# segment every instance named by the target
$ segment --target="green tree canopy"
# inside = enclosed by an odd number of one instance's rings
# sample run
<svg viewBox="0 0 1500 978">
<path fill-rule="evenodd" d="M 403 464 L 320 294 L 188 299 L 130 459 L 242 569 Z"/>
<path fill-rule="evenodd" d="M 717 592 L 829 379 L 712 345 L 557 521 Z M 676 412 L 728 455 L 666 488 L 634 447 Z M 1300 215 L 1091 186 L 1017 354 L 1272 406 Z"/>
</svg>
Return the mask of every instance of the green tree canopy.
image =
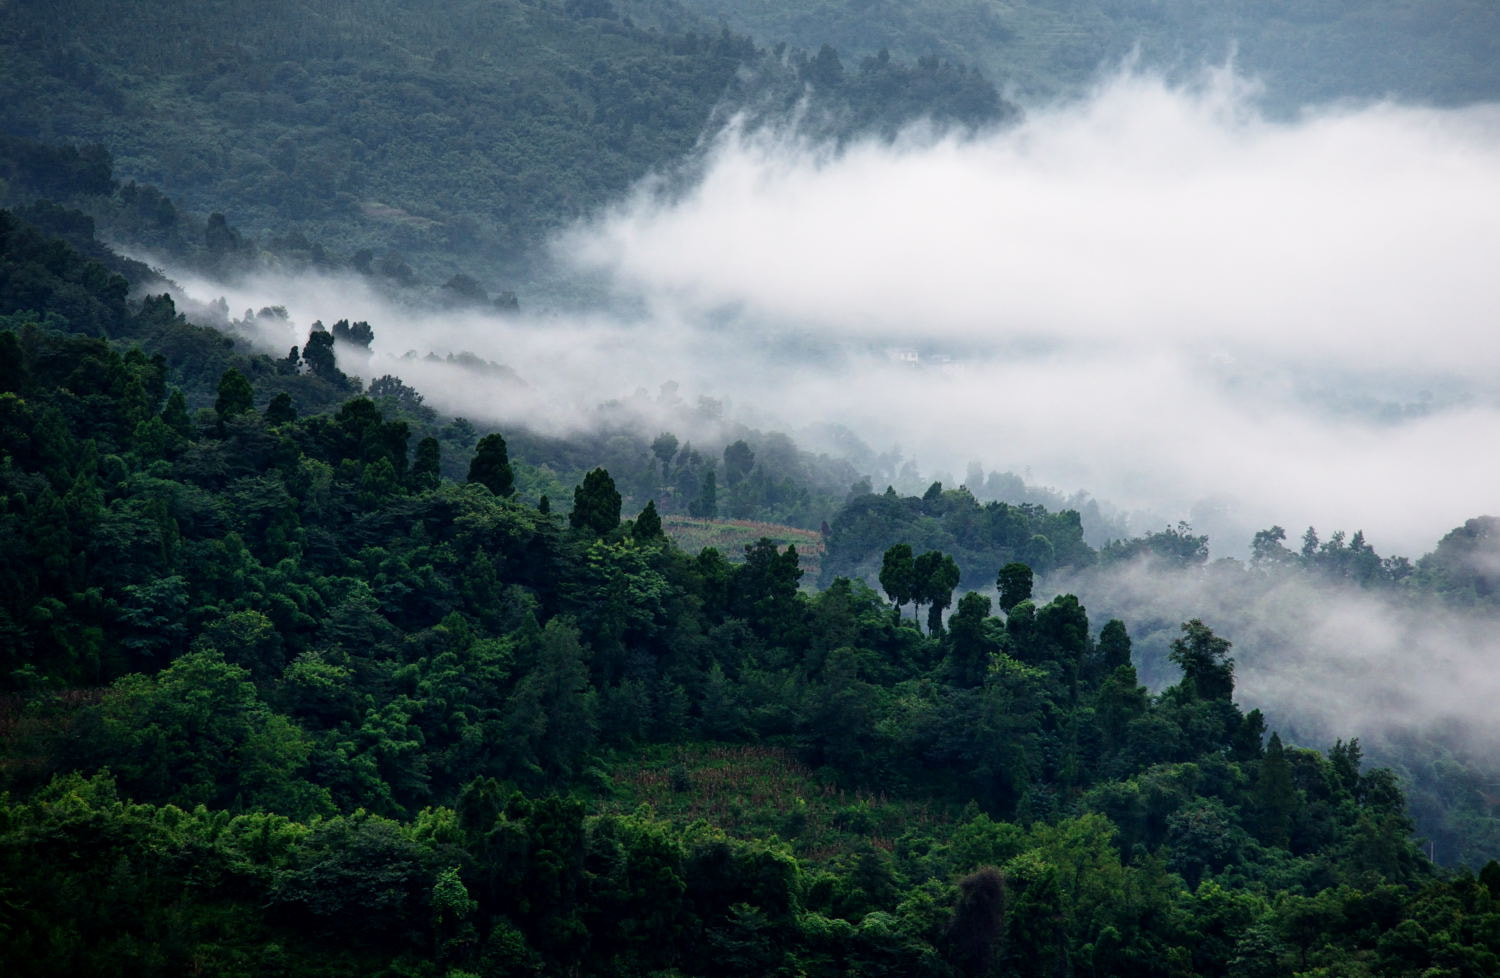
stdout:
<svg viewBox="0 0 1500 978">
<path fill-rule="evenodd" d="M 885 552 L 879 577 L 882 588 L 898 609 L 913 599 L 917 582 L 912 547 L 906 543 L 899 543 L 891 547 Z"/>
<path fill-rule="evenodd" d="M 1012 562 L 1005 565 L 1000 569 L 997 580 L 997 586 L 999 593 L 999 609 L 1008 615 L 1019 603 L 1031 599 L 1033 587 L 1033 573 L 1028 565 L 1018 562 Z"/>
<path fill-rule="evenodd" d="M 479 442 L 468 472 L 467 481 L 483 485 L 498 497 L 509 497 L 514 490 L 514 475 L 510 464 L 505 439 L 497 432 L 483 437 Z"/>
<path fill-rule="evenodd" d="M 639 541 L 655 540 L 663 538 L 662 523 L 656 509 L 654 500 L 648 500 L 642 511 L 635 521 L 633 536 Z"/>
<path fill-rule="evenodd" d="M 1200 619 L 1194 619 L 1181 625 L 1183 635 L 1171 643 L 1169 658 L 1183 669 L 1182 687 L 1199 699 L 1229 701 L 1232 697 L 1234 687 L 1233 674 L 1234 661 L 1228 654 L 1232 643 L 1216 636 Z"/>
<path fill-rule="evenodd" d="M 223 375 L 218 386 L 218 392 L 214 407 L 220 418 L 226 418 L 253 410 L 253 389 L 248 379 L 238 369 L 230 368 Z"/>
<path fill-rule="evenodd" d="M 436 438 L 430 436 L 424 438 L 417 444 L 414 459 L 410 469 L 409 476 L 412 489 L 419 491 L 427 491 L 436 488 L 440 481 L 441 457 L 441 448 Z M 473 474 L 471 469 L 470 478 L 473 482 Z"/>
<path fill-rule="evenodd" d="M 621 496 L 608 472 L 601 467 L 586 473 L 582 484 L 575 488 L 573 509 L 570 515 L 570 525 L 575 529 L 585 529 L 601 536 L 616 528 L 620 523 Z"/>
</svg>

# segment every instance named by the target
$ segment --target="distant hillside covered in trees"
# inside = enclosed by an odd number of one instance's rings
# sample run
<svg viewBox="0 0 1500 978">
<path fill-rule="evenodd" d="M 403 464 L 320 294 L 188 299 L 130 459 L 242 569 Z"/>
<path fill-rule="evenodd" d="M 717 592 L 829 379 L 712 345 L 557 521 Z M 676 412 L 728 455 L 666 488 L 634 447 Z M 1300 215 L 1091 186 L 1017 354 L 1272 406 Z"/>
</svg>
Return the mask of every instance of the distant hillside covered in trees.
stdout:
<svg viewBox="0 0 1500 978">
<path fill-rule="evenodd" d="M 1401 0 L 1364 0 L 1358 3 L 1323 3 L 1300 0 L 1080 0 L 1025 0 L 1008 4 L 984 0 L 872 0 L 860 4 L 835 0 L 771 0 L 753 4 L 724 0 L 682 0 L 683 6 L 766 43 L 815 37 L 856 58 L 884 50 L 903 58 L 931 57 L 979 67 L 994 84 L 1033 99 L 1075 93 L 1095 80 L 1098 72 L 1129 61 L 1177 73 L 1232 61 L 1239 70 L 1265 81 L 1269 102 L 1282 109 L 1347 98 L 1370 99 L 1392 96 L 1411 101 L 1449 105 L 1500 99 L 1500 61 L 1496 57 L 1496 38 L 1500 36 L 1500 10 L 1483 0 L 1438 0 L 1422 4 Z"/>
<path fill-rule="evenodd" d="M 531 257 L 546 234 L 616 198 L 650 171 L 675 167 L 736 105 L 784 113 L 813 92 L 820 117 L 836 131 L 888 130 L 919 116 L 969 125 L 1003 120 L 1014 112 L 990 84 L 963 67 L 875 59 L 843 65 L 835 51 L 768 50 L 711 22 L 643 13 L 649 28 L 605 2 L 326 0 L 248 4 L 169 1 L 128 8 L 98 0 L 0 6 L 0 133 L 43 143 L 102 146 L 122 181 L 148 186 L 198 215 L 220 212 L 252 243 L 293 263 L 350 268 L 402 284 L 444 282 L 457 273 L 486 280 L 500 267 Z M 173 218 L 154 196 L 148 203 L 165 227 Z"/>
</svg>

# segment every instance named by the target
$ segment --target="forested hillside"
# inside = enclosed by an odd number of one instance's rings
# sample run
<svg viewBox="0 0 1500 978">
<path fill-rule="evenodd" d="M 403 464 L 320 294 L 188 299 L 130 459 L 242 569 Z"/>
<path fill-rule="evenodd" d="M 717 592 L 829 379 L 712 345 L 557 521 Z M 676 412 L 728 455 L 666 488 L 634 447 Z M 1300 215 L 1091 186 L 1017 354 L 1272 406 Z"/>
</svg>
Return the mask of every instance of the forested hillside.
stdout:
<svg viewBox="0 0 1500 978">
<path fill-rule="evenodd" d="M 889 129 L 922 115 L 965 124 L 1003 120 L 1012 110 L 989 83 L 959 67 L 873 60 L 844 69 L 834 51 L 765 50 L 713 23 L 642 13 L 653 26 L 641 26 L 606 2 L 323 0 L 311 3 L 152 3 L 121 14 L 118 5 L 94 0 L 0 6 L 0 131 L 32 141 L 105 146 L 123 183 L 147 185 L 199 216 L 219 212 L 250 241 L 225 240 L 218 257 L 252 243 L 294 265 L 350 268 L 401 284 L 443 284 L 455 274 L 477 275 L 491 292 L 514 287 L 514 280 L 493 281 L 498 266 L 525 263 L 548 233 L 610 201 L 651 170 L 672 168 L 737 107 L 787 109 L 814 90 L 820 117 L 836 130 Z M 157 194 L 141 204 L 160 218 L 156 234 L 120 234 L 122 240 L 153 251 L 171 246 L 172 216 Z"/>
<path fill-rule="evenodd" d="M 766 327 L 769 355 L 751 383 L 808 394 L 804 360 L 845 356 L 805 324 L 620 294 L 547 263 L 558 232 L 644 186 L 669 201 L 729 119 L 800 135 L 814 169 L 826 149 L 959 148 L 940 133 L 1015 123 L 1013 98 L 1069 91 L 1136 44 L 1145 62 L 1192 68 L 1233 40 L 1283 108 L 1309 97 L 1399 95 L 1454 104 L 1500 93 L 1494 10 L 1478 2 L 1313 4 L 867 2 L 723 4 L 716 0 L 0 1 L 0 959 L 8 975 L 499 976 L 1069 978 L 1488 978 L 1500 972 L 1500 743 L 1474 723 L 1493 667 L 1479 659 L 1500 608 L 1500 518 L 1476 515 L 1412 559 L 1378 552 L 1363 532 L 1261 530 L 1244 560 L 1210 559 L 1209 539 L 1184 522 L 1141 535 L 1110 505 L 971 466 L 961 487 L 806 406 L 780 415 L 658 377 L 596 377 L 575 424 L 543 423 L 575 406 L 539 385 L 530 413 L 485 405 L 548 374 L 537 361 L 603 335 L 566 321 L 587 299 L 651 307 L 618 333 L 706 343 L 713 332 Z M 267 293 L 314 279 L 336 306 L 358 296 L 383 311 L 299 321 L 276 297 L 242 312 L 214 294 L 259 275 Z M 878 181 L 849 200 L 854 231 L 917 249 L 950 237 L 998 247 L 1009 220 L 911 237 L 865 218 L 885 209 Z M 965 369 L 912 323 L 922 365 L 853 332 L 856 356 L 947 383 Z M 1011 390 L 967 409 L 1041 422 Z M 1113 408 L 1085 376 L 1067 388 L 1084 418 Z M 475 386 L 439 411 L 414 377 Z M 985 322 L 1025 316 L 987 292 Z M 710 327 L 675 332 L 673 318 L 692 314 Z M 885 412 L 928 410 L 893 393 Z M 209 290 L 189 299 L 170 271 Z"/>
<path fill-rule="evenodd" d="M 1344 97 L 1377 98 L 1393 95 L 1409 100 L 1454 104 L 1495 98 L 1500 91 L 1500 72 L 1495 59 L 1495 39 L 1500 36 L 1500 12 L 1481 0 L 1447 0 L 1419 5 L 1398 0 L 1369 0 L 1356 4 L 1247 0 L 1201 3 L 1188 0 L 1029 0 L 1004 4 L 993 0 L 878 0 L 854 4 L 830 0 L 737 3 L 732 0 L 682 0 L 685 6 L 766 42 L 816 36 L 855 56 L 884 49 L 903 57 L 938 57 L 978 66 L 996 83 L 1035 96 L 1055 96 L 1091 83 L 1099 69 L 1133 57 L 1150 66 L 1190 71 L 1231 58 L 1244 72 L 1264 79 L 1272 102 L 1287 108 Z"/>
<path fill-rule="evenodd" d="M 1001 568 L 1000 608 L 976 592 L 921 627 L 864 584 L 844 578 L 808 594 L 796 550 L 762 540 L 734 564 L 712 549 L 689 554 L 665 539 L 654 503 L 631 519 L 608 472 L 588 472 L 560 509 L 516 498 L 518 458 L 498 432 L 466 446 L 425 436 L 363 395 L 310 343 L 300 363 L 247 355 L 230 340 L 182 321 L 166 299 L 128 300 L 125 280 L 6 214 L 0 224 L 5 499 L 0 620 L 6 639 L 0 914 L 15 974 L 175 972 L 328 974 L 1141 974 L 1425 973 L 1435 959 L 1462 975 L 1491 972 L 1500 868 L 1446 879 L 1421 855 L 1392 773 L 1363 767 L 1358 742 L 1294 748 L 1237 705 L 1231 643 L 1198 619 L 1182 623 L 1170 650 L 1178 675 L 1155 696 L 1138 683 L 1126 623 L 1094 623 L 1075 597 L 1034 595 L 1032 570 L 1018 560 Z M 946 605 L 961 576 L 951 556 L 931 551 L 913 562 L 949 590 L 882 580 L 898 599 Z M 1018 510 L 1080 561 L 1077 515 Z M 213 404 L 192 411 L 182 391 L 209 385 Z M 763 745 L 736 756 L 710 744 Z"/>
</svg>

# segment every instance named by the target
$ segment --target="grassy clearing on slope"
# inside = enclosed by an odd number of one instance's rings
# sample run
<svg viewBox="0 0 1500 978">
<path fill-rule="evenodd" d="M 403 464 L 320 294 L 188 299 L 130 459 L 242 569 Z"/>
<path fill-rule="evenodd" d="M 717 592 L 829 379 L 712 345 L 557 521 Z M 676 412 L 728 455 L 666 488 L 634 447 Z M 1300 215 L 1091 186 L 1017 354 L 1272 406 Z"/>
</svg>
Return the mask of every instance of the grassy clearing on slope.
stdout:
<svg viewBox="0 0 1500 978">
<path fill-rule="evenodd" d="M 743 520 L 714 520 L 672 515 L 663 517 L 663 531 L 687 553 L 697 553 L 707 547 L 714 547 L 730 560 L 737 562 L 743 560 L 745 547 L 767 537 L 781 548 L 795 544 L 799 558 L 799 565 L 804 571 L 803 583 L 810 584 L 818 579 L 825 545 L 819 532 L 785 525 Z"/>
<path fill-rule="evenodd" d="M 815 864 L 831 861 L 870 846 L 890 852 L 897 838 L 914 829 L 929 834 L 936 824 L 952 822 L 951 814 L 917 802 L 842 788 L 803 764 L 788 749 L 762 745 L 703 743 L 653 746 L 635 754 L 620 754 L 611 763 L 614 793 L 596 804 L 600 812 L 629 812 L 646 803 L 659 817 L 680 825 L 703 819 L 740 838 L 768 839 L 774 836 L 786 842 L 799 860 Z"/>
</svg>

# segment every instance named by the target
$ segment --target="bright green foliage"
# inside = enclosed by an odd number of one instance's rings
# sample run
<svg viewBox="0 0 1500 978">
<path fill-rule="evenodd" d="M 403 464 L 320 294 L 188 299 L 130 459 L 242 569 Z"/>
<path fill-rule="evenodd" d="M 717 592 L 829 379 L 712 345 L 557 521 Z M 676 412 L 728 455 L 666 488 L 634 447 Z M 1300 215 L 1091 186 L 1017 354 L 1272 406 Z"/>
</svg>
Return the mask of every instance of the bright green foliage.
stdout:
<svg viewBox="0 0 1500 978">
<path fill-rule="evenodd" d="M 318 805 L 319 793 L 298 782 L 297 774 L 308 758 L 309 745 L 301 731 L 259 701 L 245 669 L 227 664 L 215 650 L 186 654 L 152 680 L 136 674 L 118 681 L 100 704 L 97 739 L 85 748 L 100 766 L 110 768 L 135 797 L 190 806 L 202 803 L 221 809 L 231 804 L 307 812 L 306 805 Z"/>
</svg>

